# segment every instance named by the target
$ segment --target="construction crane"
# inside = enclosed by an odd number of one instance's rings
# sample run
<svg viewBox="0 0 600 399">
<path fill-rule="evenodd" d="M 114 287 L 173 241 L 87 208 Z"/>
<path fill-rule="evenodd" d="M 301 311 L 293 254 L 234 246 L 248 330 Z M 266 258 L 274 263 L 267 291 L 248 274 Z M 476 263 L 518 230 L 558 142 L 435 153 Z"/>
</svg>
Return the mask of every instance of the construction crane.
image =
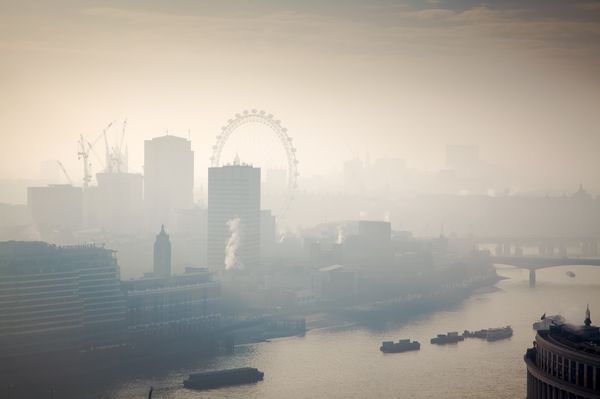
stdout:
<svg viewBox="0 0 600 399">
<path fill-rule="evenodd" d="M 83 161 L 83 186 L 84 190 L 88 189 L 92 179 L 92 166 L 89 158 L 90 152 L 94 152 L 95 155 L 94 147 L 100 138 L 104 137 L 106 152 L 106 160 L 107 164 L 105 168 L 109 169 L 110 157 L 110 153 L 108 147 L 108 141 L 106 133 L 114 123 L 114 121 L 110 122 L 96 138 L 93 142 L 87 141 L 81 134 L 78 143 L 78 159 Z"/>
<path fill-rule="evenodd" d="M 63 173 L 69 184 L 73 185 L 73 182 L 66 170 L 62 162 L 58 160 L 56 161 Z"/>
<path fill-rule="evenodd" d="M 127 119 L 125 119 L 122 127 L 120 139 L 117 144 L 112 149 L 112 153 L 111 160 L 114 164 L 112 166 L 112 171 L 118 173 L 123 172 L 127 172 L 126 159 L 127 155 L 123 151 L 123 147 L 125 135 L 125 132 L 127 124 Z"/>
</svg>

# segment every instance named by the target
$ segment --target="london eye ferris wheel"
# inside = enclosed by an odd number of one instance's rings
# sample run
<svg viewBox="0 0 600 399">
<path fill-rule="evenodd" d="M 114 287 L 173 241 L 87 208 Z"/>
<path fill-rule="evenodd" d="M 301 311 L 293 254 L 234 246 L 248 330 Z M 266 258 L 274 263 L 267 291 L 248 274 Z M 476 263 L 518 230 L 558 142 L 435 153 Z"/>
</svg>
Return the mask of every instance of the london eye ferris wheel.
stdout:
<svg viewBox="0 0 600 399">
<path fill-rule="evenodd" d="M 285 173 L 285 177 L 276 188 L 271 187 L 270 193 L 277 192 L 277 199 L 269 204 L 278 217 L 282 218 L 288 210 L 292 201 L 297 188 L 298 170 L 298 161 L 296 157 L 296 149 L 293 144 L 293 140 L 282 123 L 271 114 L 261 110 L 252 109 L 238 113 L 232 118 L 228 120 L 226 125 L 221 128 L 221 132 L 216 136 L 217 142 L 212 148 L 212 154 L 210 158 L 211 166 L 217 167 L 222 165 L 222 159 L 229 160 L 234 150 L 236 156 L 241 152 L 241 159 L 245 162 L 251 161 L 253 165 L 269 170 L 269 168 Z"/>
</svg>

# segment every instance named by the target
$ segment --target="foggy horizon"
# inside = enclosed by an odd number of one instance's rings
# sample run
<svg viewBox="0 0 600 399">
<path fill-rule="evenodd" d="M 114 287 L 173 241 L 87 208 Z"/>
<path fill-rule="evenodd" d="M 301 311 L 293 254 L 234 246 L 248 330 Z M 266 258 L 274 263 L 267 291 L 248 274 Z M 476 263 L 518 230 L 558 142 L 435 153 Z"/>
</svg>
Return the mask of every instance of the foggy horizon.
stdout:
<svg viewBox="0 0 600 399">
<path fill-rule="evenodd" d="M 3 98 L 2 115 L 4 126 L 0 178 L 38 178 L 40 160 L 60 160 L 79 182 L 82 169 L 75 155 L 78 136 L 96 137 L 110 121 L 128 119 L 127 137 L 132 171 L 143 172 L 142 140 L 166 134 L 190 137 L 196 156 L 196 178 L 201 181 L 218 131 L 234 114 L 254 107 L 274 114 L 289 128 L 298 149 L 302 178 L 340 171 L 344 160 L 356 158 L 405 158 L 407 166 L 432 173 L 444 168 L 446 144 L 479 145 L 482 159 L 506 171 L 520 181 L 514 185 L 541 191 L 575 190 L 580 183 L 597 194 L 600 188 L 595 172 L 600 166 L 594 150 L 600 145 L 598 105 L 600 96 L 599 8 L 594 2 L 463 2 L 345 2 L 343 7 L 317 2 L 231 2 L 224 4 L 178 2 L 170 8 L 157 3 L 131 1 L 112 3 L 58 1 L 51 5 L 22 2 L 2 5 Z"/>
<path fill-rule="evenodd" d="M 600 399 L 600 2 L 593 0 L 454 0 L 221 0 L 55 0 L 0 1 L 0 398 L 21 399 L 186 399 L 204 397 L 262 399 L 463 398 Z"/>
</svg>

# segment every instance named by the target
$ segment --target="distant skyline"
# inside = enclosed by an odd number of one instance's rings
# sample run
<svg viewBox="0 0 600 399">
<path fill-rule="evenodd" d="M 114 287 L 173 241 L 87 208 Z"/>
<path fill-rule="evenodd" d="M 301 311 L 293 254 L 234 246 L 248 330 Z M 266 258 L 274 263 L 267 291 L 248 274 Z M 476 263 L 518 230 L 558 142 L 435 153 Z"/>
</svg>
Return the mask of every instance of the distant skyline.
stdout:
<svg viewBox="0 0 600 399">
<path fill-rule="evenodd" d="M 522 177 L 536 188 L 574 188 L 581 182 L 593 192 L 599 192 L 600 143 L 600 4 L 592 1 L 386 1 L 226 1 L 71 1 L 36 2 L 27 0 L 0 4 L 0 117 L 1 125 L 0 178 L 37 177 L 42 160 L 61 159 L 75 181 L 80 181 L 81 167 L 76 155 L 79 133 L 93 139 L 109 121 L 128 119 L 127 138 L 131 171 L 142 172 L 143 141 L 166 133 L 191 138 L 197 179 L 205 180 L 211 148 L 222 125 L 236 113 L 249 108 L 264 109 L 280 118 L 293 136 L 303 177 L 340 170 L 344 160 L 360 156 L 405 158 L 409 166 L 434 171 L 444 166 L 446 144 L 471 144 L 480 146 L 481 158 Z"/>
</svg>

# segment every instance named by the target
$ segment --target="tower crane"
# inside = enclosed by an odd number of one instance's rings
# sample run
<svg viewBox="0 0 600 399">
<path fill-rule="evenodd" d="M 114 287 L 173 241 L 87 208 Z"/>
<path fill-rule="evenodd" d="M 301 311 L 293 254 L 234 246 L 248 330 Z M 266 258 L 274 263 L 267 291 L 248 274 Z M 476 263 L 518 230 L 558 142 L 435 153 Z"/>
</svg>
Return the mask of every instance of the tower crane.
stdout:
<svg viewBox="0 0 600 399">
<path fill-rule="evenodd" d="M 60 160 L 58 160 L 56 161 L 63 173 L 69 184 L 73 185 L 73 182 L 66 170 L 63 164 Z"/>
<path fill-rule="evenodd" d="M 92 171 L 91 162 L 89 158 L 90 152 L 94 152 L 93 148 L 100 139 L 100 138 L 104 137 L 106 152 L 106 159 L 107 163 L 106 167 L 109 168 L 110 160 L 110 153 L 108 147 L 108 141 L 106 133 L 108 131 L 115 121 L 111 121 L 96 138 L 93 142 L 86 141 L 82 134 L 78 141 L 78 159 L 83 161 L 83 187 L 85 191 L 88 187 L 92 179 Z"/>
</svg>

